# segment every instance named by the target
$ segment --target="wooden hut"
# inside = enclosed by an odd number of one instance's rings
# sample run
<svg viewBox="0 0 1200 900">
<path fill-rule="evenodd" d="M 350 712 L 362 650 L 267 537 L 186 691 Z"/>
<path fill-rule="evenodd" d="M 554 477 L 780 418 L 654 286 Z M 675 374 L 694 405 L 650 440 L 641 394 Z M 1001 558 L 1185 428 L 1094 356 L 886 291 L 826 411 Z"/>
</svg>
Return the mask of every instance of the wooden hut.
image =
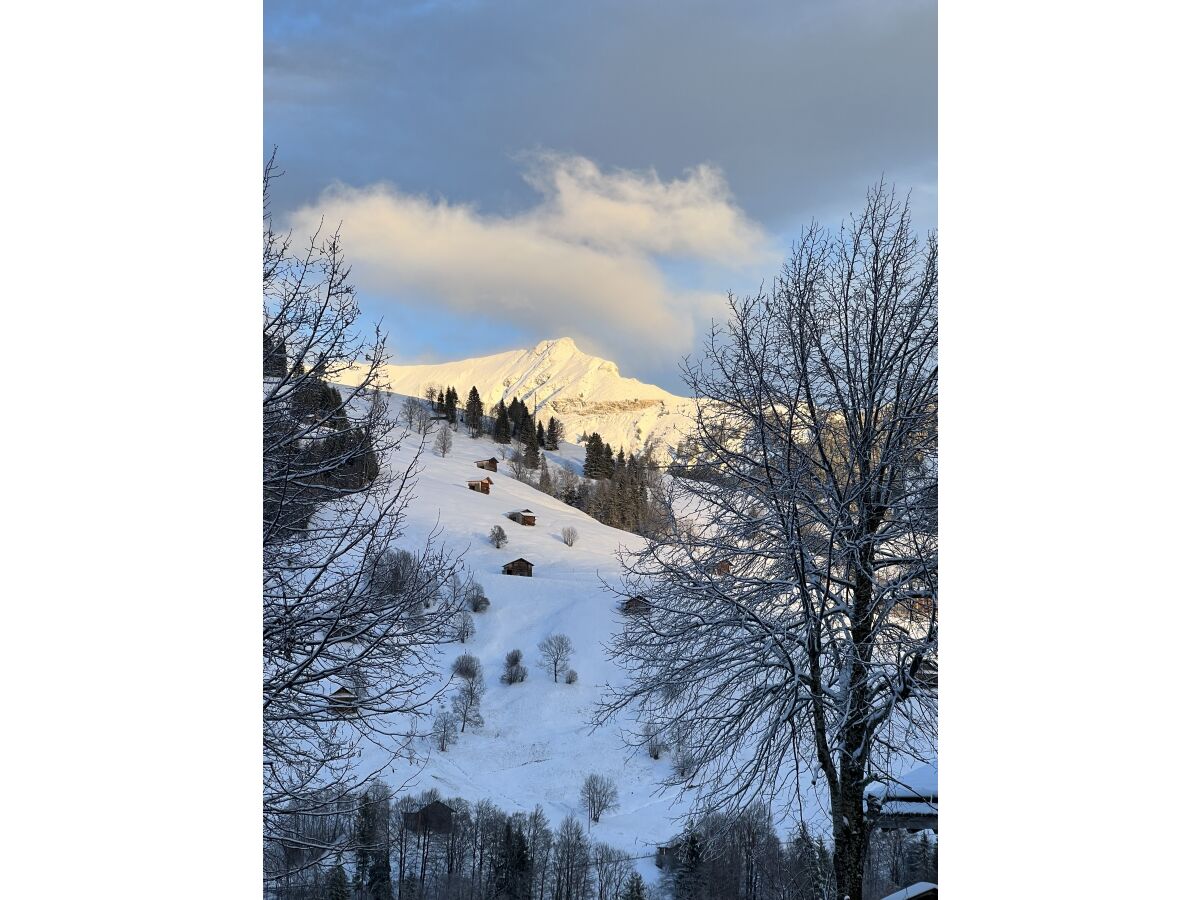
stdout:
<svg viewBox="0 0 1200 900">
<path fill-rule="evenodd" d="M 485 494 L 490 494 L 490 486 L 494 483 L 488 476 L 481 480 L 468 480 L 467 485 L 470 490 L 479 492 Z"/>
<path fill-rule="evenodd" d="M 509 575 L 532 577 L 532 573 L 533 564 L 529 561 L 522 558 L 518 558 L 502 566 L 502 574 Z"/>
<path fill-rule="evenodd" d="M 732 567 L 732 563 L 728 560 L 723 560 L 714 567 L 713 572 L 718 576 L 727 576 L 731 573 Z"/>
<path fill-rule="evenodd" d="M 404 812 L 404 826 L 407 830 L 423 834 L 433 832 L 447 834 L 452 830 L 453 811 L 448 805 L 441 801 L 436 800 L 415 812 Z"/>
<path fill-rule="evenodd" d="M 625 615 L 643 615 L 649 612 L 650 606 L 643 596 L 638 595 L 627 598 L 620 603 L 620 611 Z"/>
<path fill-rule="evenodd" d="M 329 695 L 328 701 L 331 711 L 335 714 L 341 716 L 349 716 L 357 713 L 357 698 L 354 692 L 348 687 L 343 685 Z"/>
<path fill-rule="evenodd" d="M 475 461 L 475 465 L 479 468 L 494 472 L 498 472 L 498 459 L 494 457 Z"/>
<path fill-rule="evenodd" d="M 525 526 L 533 526 L 537 523 L 535 515 L 529 508 L 524 510 L 516 511 L 509 513 L 508 516 L 511 520 Z"/>
</svg>

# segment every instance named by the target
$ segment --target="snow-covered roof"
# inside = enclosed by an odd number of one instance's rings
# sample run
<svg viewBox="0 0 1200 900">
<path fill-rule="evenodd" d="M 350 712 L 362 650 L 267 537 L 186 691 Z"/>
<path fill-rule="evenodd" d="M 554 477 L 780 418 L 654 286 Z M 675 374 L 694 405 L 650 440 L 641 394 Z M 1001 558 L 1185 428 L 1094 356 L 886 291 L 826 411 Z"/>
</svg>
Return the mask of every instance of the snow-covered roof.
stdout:
<svg viewBox="0 0 1200 900">
<path fill-rule="evenodd" d="M 888 895 L 880 900 L 910 900 L 913 898 L 919 897 L 926 892 L 937 889 L 937 885 L 929 882 L 919 882 Z"/>
<path fill-rule="evenodd" d="M 907 800 L 921 801 L 931 799 L 936 802 L 938 794 L 937 762 L 936 758 L 930 763 L 921 765 L 902 775 L 894 777 L 889 783 L 875 783 L 869 786 L 866 791 L 867 795 L 879 798 L 884 801 Z"/>
</svg>

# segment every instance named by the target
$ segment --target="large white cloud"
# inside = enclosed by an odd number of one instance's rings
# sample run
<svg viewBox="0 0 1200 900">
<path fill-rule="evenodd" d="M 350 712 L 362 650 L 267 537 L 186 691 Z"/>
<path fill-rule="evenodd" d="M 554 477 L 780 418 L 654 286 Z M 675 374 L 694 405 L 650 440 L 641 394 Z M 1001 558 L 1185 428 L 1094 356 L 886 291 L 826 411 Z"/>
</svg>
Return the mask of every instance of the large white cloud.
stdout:
<svg viewBox="0 0 1200 900">
<path fill-rule="evenodd" d="M 324 192 L 318 202 L 294 212 L 291 223 L 298 233 L 312 233 L 324 215 L 326 225 L 339 222 L 356 281 L 362 288 L 405 304 L 440 302 L 456 312 L 509 321 L 540 335 L 572 334 L 602 352 L 638 350 L 661 360 L 692 348 L 696 324 L 720 313 L 724 284 L 709 292 L 672 289 L 660 266 L 665 261 L 692 260 L 727 270 L 765 261 L 765 233 L 737 207 L 719 170 L 702 165 L 667 183 L 652 172 L 602 171 L 588 159 L 542 153 L 530 159 L 529 182 L 542 196 L 528 211 L 507 217 L 482 214 L 472 207 L 400 193 L 383 184 L 360 189 L 337 184 Z"/>
</svg>

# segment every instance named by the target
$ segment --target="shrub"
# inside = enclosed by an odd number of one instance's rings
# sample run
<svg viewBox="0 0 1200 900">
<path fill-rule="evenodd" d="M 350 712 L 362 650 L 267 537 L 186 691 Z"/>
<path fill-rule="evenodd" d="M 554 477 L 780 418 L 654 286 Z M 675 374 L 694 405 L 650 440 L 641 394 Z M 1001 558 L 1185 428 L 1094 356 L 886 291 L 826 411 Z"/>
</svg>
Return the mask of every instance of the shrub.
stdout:
<svg viewBox="0 0 1200 900">
<path fill-rule="evenodd" d="M 528 672 L 527 668 L 522 664 L 522 650 L 513 648 L 505 657 L 505 670 L 501 678 L 502 682 L 509 685 L 522 682 L 526 679 Z"/>
<path fill-rule="evenodd" d="M 502 527 L 498 525 L 493 527 L 489 533 L 489 540 L 492 545 L 498 549 L 504 547 L 508 542 L 508 538 L 506 533 Z"/>
<path fill-rule="evenodd" d="M 483 613 L 490 605 L 490 601 L 485 595 L 481 586 L 478 582 L 471 578 L 466 585 L 464 592 L 464 597 L 467 604 L 471 611 L 477 613 Z"/>
<path fill-rule="evenodd" d="M 568 669 L 565 676 L 565 682 L 568 684 L 573 684 L 577 682 L 578 677 L 577 672 L 573 669 Z"/>
<path fill-rule="evenodd" d="M 578 530 L 572 526 L 565 526 L 562 530 L 561 534 L 563 542 L 568 546 L 574 546 L 578 538 Z"/>
<path fill-rule="evenodd" d="M 481 664 L 479 658 L 470 654 L 462 654 L 456 658 L 452 666 L 452 671 L 453 675 L 463 678 L 471 678 L 477 676 L 481 673 Z"/>
</svg>

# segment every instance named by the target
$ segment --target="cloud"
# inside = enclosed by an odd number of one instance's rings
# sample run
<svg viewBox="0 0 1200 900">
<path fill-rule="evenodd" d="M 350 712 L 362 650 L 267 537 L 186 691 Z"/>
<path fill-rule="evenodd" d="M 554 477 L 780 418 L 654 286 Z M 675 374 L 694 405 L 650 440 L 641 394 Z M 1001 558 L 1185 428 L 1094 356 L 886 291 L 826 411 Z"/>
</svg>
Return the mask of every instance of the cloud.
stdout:
<svg viewBox="0 0 1200 900">
<path fill-rule="evenodd" d="M 765 232 L 738 208 L 719 169 L 701 165 L 668 182 L 653 172 L 603 171 L 586 158 L 541 152 L 529 157 L 528 182 L 541 197 L 530 209 L 510 215 L 486 215 L 472 206 L 403 193 L 386 184 L 360 188 L 338 184 L 325 190 L 318 201 L 294 212 L 290 224 L 299 233 L 310 234 L 323 221 L 340 225 L 356 283 L 365 290 L 405 306 L 427 309 L 431 302 L 459 314 L 507 322 L 544 336 L 571 334 L 595 352 L 628 357 L 630 350 L 660 360 L 676 358 L 693 347 L 697 324 L 719 314 L 724 293 L 681 289 L 672 285 L 661 267 L 675 260 L 698 260 L 727 271 L 764 263 L 769 258 Z"/>
</svg>

